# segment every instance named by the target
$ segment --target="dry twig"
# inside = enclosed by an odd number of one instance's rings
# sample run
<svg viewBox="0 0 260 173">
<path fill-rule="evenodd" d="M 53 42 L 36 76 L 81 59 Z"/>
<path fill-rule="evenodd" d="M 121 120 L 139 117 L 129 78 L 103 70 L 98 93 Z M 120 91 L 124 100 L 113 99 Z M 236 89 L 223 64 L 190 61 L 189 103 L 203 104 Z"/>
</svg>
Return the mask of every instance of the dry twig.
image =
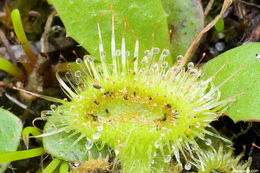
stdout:
<svg viewBox="0 0 260 173">
<path fill-rule="evenodd" d="M 235 0 L 235 1 L 246 4 L 246 5 L 253 6 L 253 7 L 260 8 L 260 5 L 254 3 L 248 2 L 241 0 Z"/>
<path fill-rule="evenodd" d="M 4 33 L 0 28 L 0 39 L 5 47 L 9 55 L 11 62 L 15 65 L 17 65 L 16 59 L 13 51 L 10 44 L 9 43 L 9 42 Z"/>
<path fill-rule="evenodd" d="M 204 11 L 204 16 L 206 17 L 209 12 L 211 9 L 214 2 L 214 0 L 210 0 L 207 5 Z"/>
<path fill-rule="evenodd" d="M 186 52 L 182 61 L 180 64 L 182 66 L 184 66 L 186 63 L 188 59 L 194 51 L 194 49 L 198 47 L 198 45 L 200 42 L 200 41 L 204 34 L 212 28 L 222 16 L 224 13 L 232 3 L 232 0 L 225 0 L 220 13 L 217 17 L 204 28 L 198 35 L 190 46 Z"/>
<path fill-rule="evenodd" d="M 41 43 L 41 52 L 46 53 L 48 52 L 48 38 L 51 27 L 51 26 L 53 19 L 53 17 L 58 13 L 55 11 L 53 11 L 49 16 L 46 22 L 45 28 L 40 41 Z"/>
<path fill-rule="evenodd" d="M 249 42 L 255 42 L 259 40 L 260 38 L 260 21 L 253 30 L 250 35 L 246 41 Z"/>
</svg>

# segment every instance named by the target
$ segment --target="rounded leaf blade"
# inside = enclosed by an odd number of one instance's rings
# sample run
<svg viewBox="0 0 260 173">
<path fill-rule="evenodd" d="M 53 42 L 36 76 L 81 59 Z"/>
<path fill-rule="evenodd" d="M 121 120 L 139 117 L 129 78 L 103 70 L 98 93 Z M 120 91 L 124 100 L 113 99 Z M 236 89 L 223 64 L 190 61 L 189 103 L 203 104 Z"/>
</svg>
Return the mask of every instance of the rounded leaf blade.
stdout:
<svg viewBox="0 0 260 173">
<path fill-rule="evenodd" d="M 235 121 L 260 121 L 260 111 L 259 107 L 260 103 L 260 62 L 259 58 L 260 50 L 260 43 L 249 43 L 232 49 L 218 56 L 210 61 L 204 66 L 205 72 L 205 78 L 212 76 L 219 68 L 221 66 L 228 60 L 228 64 L 221 70 L 213 80 L 215 85 L 218 85 L 226 79 L 233 73 L 243 66 L 245 66 L 242 70 L 235 75 L 232 79 L 227 82 L 220 88 L 221 94 L 221 98 L 224 99 L 235 95 L 248 89 L 249 91 L 237 97 L 235 103 L 228 108 L 227 112 L 231 118 Z"/>
<path fill-rule="evenodd" d="M 22 123 L 20 119 L 10 112 L 4 109 L 0 108 L 0 151 L 4 152 L 7 151 L 16 151 L 19 144 L 22 130 Z M 0 172 L 4 172 L 4 171 L 9 164 L 10 163 L 5 163 L 0 165 Z"/>
</svg>

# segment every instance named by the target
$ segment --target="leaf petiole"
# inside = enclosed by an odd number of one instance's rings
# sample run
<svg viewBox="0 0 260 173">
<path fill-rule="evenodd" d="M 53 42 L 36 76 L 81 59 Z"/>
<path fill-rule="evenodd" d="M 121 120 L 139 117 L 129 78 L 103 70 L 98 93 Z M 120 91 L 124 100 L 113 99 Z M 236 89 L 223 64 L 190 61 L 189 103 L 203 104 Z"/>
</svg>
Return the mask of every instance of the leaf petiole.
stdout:
<svg viewBox="0 0 260 173">
<path fill-rule="evenodd" d="M 43 148 L 41 147 L 39 148 L 34 149 L 19 151 L 2 151 L 0 152 L 1 156 L 0 159 L 0 163 L 4 163 L 12 161 L 20 160 L 30 158 L 36 157 L 41 155 L 45 154 L 45 152 Z"/>
</svg>

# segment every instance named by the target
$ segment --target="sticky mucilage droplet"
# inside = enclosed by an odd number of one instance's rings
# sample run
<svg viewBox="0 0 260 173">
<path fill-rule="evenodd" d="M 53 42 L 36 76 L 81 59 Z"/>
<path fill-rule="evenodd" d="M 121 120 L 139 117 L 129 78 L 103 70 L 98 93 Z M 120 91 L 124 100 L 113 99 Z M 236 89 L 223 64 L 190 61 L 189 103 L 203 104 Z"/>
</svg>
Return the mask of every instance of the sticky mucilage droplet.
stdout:
<svg viewBox="0 0 260 173">
<path fill-rule="evenodd" d="M 93 138 L 95 140 L 96 140 L 100 138 L 101 136 L 101 135 L 100 131 L 96 131 L 95 133 L 94 131 Z"/>
<path fill-rule="evenodd" d="M 82 59 L 80 58 L 78 58 L 75 60 L 76 64 L 81 64 L 82 63 Z"/>
<path fill-rule="evenodd" d="M 184 167 L 185 170 L 190 170 L 191 168 L 191 164 L 190 163 L 186 163 Z"/>
<path fill-rule="evenodd" d="M 74 76 L 78 78 L 81 77 L 81 71 L 77 70 L 76 72 L 75 70 Z"/>
<path fill-rule="evenodd" d="M 85 147 L 87 150 L 90 150 L 93 146 L 94 143 L 93 142 L 89 140 L 89 141 L 86 142 Z"/>
<path fill-rule="evenodd" d="M 171 156 L 170 155 L 166 155 L 164 158 L 164 162 L 167 163 L 169 163 L 171 160 Z"/>
</svg>

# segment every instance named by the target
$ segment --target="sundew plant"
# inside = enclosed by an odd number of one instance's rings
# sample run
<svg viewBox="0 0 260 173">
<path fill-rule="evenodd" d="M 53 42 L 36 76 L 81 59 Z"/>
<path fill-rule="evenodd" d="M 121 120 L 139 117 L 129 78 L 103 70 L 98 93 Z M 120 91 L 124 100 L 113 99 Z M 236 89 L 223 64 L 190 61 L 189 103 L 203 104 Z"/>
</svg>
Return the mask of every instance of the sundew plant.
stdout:
<svg viewBox="0 0 260 173">
<path fill-rule="evenodd" d="M 68 163 L 70 163 L 70 172 L 88 172 L 96 170 L 121 170 L 127 173 L 158 172 L 180 172 L 184 171 L 199 172 L 222 172 L 249 171 L 251 160 L 240 163 L 243 153 L 238 156 L 234 156 L 231 141 L 217 132 L 210 124 L 228 112 L 233 120 L 259 120 L 259 110 L 252 110 L 259 102 L 259 98 L 255 99 L 259 91 L 255 85 L 260 82 L 256 79 L 250 83 L 244 76 L 253 75 L 250 70 L 254 71 L 260 67 L 256 54 L 259 49 L 259 43 L 250 43 L 225 53 L 204 66 L 205 70 L 198 64 L 187 62 L 190 56 L 188 53 L 171 58 L 171 39 L 173 31 L 163 32 L 160 27 L 165 27 L 160 17 L 155 20 L 151 20 L 151 27 L 145 33 L 141 33 L 137 23 L 132 23 L 136 19 L 126 16 L 119 19 L 118 11 L 122 10 L 125 6 L 129 6 L 137 12 L 140 2 L 88 2 L 77 0 L 72 0 L 67 3 L 57 0 L 50 1 L 57 10 L 66 27 L 68 36 L 71 36 L 91 53 L 81 58 L 77 58 L 75 62 L 61 64 L 56 74 L 57 79 L 68 98 L 60 99 L 41 95 L 17 88 L 15 89 L 56 103 L 50 106 L 50 110 L 43 110 L 39 119 L 47 121 L 42 134 L 38 132 L 34 135 L 37 139 L 42 137 L 43 150 L 56 158 L 43 171 L 50 172 L 55 170 L 62 160 L 66 161 L 60 167 L 60 172 L 69 172 Z M 92 16 L 89 23 L 95 20 L 95 25 L 88 28 L 83 28 L 79 20 L 74 19 L 73 9 L 85 3 L 90 7 L 99 9 L 98 4 L 102 5 L 102 10 L 87 13 Z M 254 99 L 258 103 L 242 106 L 244 102 L 238 101 L 242 99 Z M 225 1 L 221 14 L 230 5 L 230 1 Z M 162 9 L 162 4 L 155 0 L 150 2 L 161 6 L 153 10 Z M 95 27 L 96 33 L 89 34 L 89 30 Z M 242 57 L 247 53 L 243 51 L 251 52 L 247 59 Z M 90 39 L 81 37 L 85 31 Z M 88 47 L 93 37 L 95 41 Z M 229 88 L 236 86 L 231 93 Z M 227 55 L 235 58 L 228 60 Z M 166 18 L 164 10 L 161 15 Z M 250 111 L 244 111 L 250 106 Z M 243 80 L 238 83 L 237 78 Z M 102 25 L 110 22 L 108 26 Z M 191 53 L 191 47 L 187 52 Z M 222 92 L 222 88 L 228 90 Z M 102 28 L 106 31 L 104 35 Z M 197 37 L 195 42 L 201 38 Z M 74 14 L 78 15 L 79 10 Z M 249 112 L 254 112 L 253 116 Z M 149 16 L 146 12 L 145 17 Z"/>
</svg>

